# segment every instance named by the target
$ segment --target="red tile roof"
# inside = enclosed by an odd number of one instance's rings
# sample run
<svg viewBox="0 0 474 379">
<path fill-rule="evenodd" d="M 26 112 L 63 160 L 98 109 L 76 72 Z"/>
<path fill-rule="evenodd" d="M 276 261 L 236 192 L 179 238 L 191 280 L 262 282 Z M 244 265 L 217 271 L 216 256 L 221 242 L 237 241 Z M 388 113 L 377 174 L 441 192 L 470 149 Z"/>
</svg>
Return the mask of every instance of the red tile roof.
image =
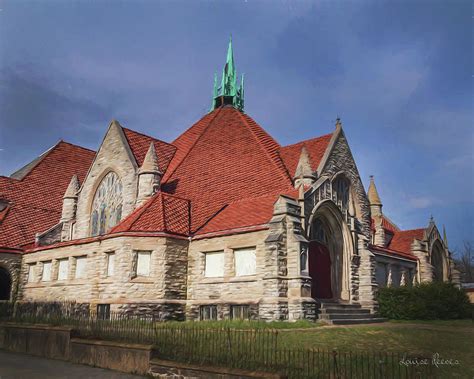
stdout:
<svg viewBox="0 0 474 379">
<path fill-rule="evenodd" d="M 46 230 L 58 222 L 60 218 L 62 205 L 62 197 L 73 175 L 77 174 L 80 180 L 83 180 L 90 166 L 95 155 L 93 151 L 61 141 L 46 153 L 42 155 L 40 160 L 19 180 L 6 177 L 0 177 L 0 198 L 8 200 L 11 207 L 0 223 L 0 247 L 17 248 L 34 241 L 35 234 Z"/>
<path fill-rule="evenodd" d="M 205 116 L 175 141 L 178 151 L 170 165 L 169 172 L 164 179 L 163 191 L 172 193 L 192 201 L 192 232 L 201 227 L 225 205 L 243 199 L 261 196 L 271 193 L 286 192 L 292 188 L 292 182 L 278 153 L 280 146 L 259 126 L 248 116 L 231 107 L 221 107 Z"/>
<path fill-rule="evenodd" d="M 419 229 L 408 230 L 402 231 L 396 231 L 393 236 L 388 247 L 390 249 L 397 251 L 411 254 L 411 246 L 415 239 L 419 240 L 423 240 L 424 236 L 425 228 L 421 228 Z"/>
<path fill-rule="evenodd" d="M 190 229 L 190 201 L 161 192 L 157 192 L 152 198 L 129 215 L 119 224 L 110 231 L 111 234 L 125 232 L 136 232 L 159 231 L 181 235 L 189 235 Z"/>
<path fill-rule="evenodd" d="M 251 118 L 230 106 L 223 106 L 206 115 L 186 131 L 171 144 L 166 143 L 123 127 L 124 134 L 138 165 L 142 164 L 150 143 L 155 143 L 160 169 L 164 174 L 161 191 L 127 217 L 110 232 L 114 234 L 127 233 L 145 233 L 162 231 L 176 235 L 203 234 L 262 225 L 268 222 L 272 216 L 274 203 L 280 194 L 297 194 L 292 184 L 292 179 L 303 145 L 308 150 L 312 166 L 315 171 L 328 145 L 331 134 L 289 146 L 282 147 Z M 12 203 L 11 209 L 0 226 L 0 245 L 14 247 L 33 243 L 35 232 L 42 232 L 58 222 L 61 213 L 62 197 L 72 175 L 77 174 L 82 182 L 94 156 L 95 152 L 62 142 L 41 157 L 24 179 L 0 178 L 0 194 Z"/>
<path fill-rule="evenodd" d="M 387 217 L 388 216 L 383 215 L 382 218 L 382 227 L 388 232 L 393 234 L 400 230 L 396 224 Z M 374 219 L 371 219 L 371 229 L 374 230 Z"/>
<path fill-rule="evenodd" d="M 258 197 L 239 200 L 232 202 L 221 209 L 216 216 L 215 216 L 196 233 L 196 235 L 200 235 L 235 229 L 258 225 L 266 224 L 271 218 L 273 214 L 274 204 L 278 200 L 279 194 L 271 194 Z"/>
<path fill-rule="evenodd" d="M 417 259 L 411 252 L 409 253 L 395 250 L 383 247 L 373 245 L 369 245 L 369 250 L 376 252 L 379 252 L 386 253 L 389 255 L 395 255 L 395 256 L 404 258 L 412 260 L 417 260 Z"/>
<path fill-rule="evenodd" d="M 141 166 L 151 143 L 153 142 L 157 155 L 159 168 L 162 173 L 165 173 L 176 151 L 176 147 L 172 145 L 162 141 L 126 128 L 122 128 L 131 150 L 136 160 L 138 166 Z"/>
<path fill-rule="evenodd" d="M 280 155 L 292 178 L 294 177 L 295 173 L 301 153 L 302 148 L 305 147 L 310 157 L 311 167 L 313 171 L 316 171 L 321 161 L 330 141 L 332 134 L 328 134 L 320 137 L 307 140 L 294 144 L 283 147 L 280 150 Z"/>
</svg>

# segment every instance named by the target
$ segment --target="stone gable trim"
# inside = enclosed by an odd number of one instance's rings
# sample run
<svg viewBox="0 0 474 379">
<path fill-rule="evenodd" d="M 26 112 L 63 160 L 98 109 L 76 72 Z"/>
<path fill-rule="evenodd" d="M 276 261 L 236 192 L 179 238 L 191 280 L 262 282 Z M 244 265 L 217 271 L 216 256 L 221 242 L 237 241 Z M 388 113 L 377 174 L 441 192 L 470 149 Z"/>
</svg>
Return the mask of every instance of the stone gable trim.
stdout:
<svg viewBox="0 0 474 379">
<path fill-rule="evenodd" d="M 265 230 L 269 229 L 269 228 L 268 224 L 260 224 L 262 225 L 257 225 L 239 228 L 220 231 L 197 235 L 193 237 L 191 237 L 191 240 L 198 240 L 208 238 L 223 236 L 227 236 L 246 233 L 251 232 Z"/>
<path fill-rule="evenodd" d="M 342 131 L 341 127 L 337 126 L 335 131 L 333 133 L 325 152 L 319 164 L 316 172 L 318 176 L 319 177 L 323 171 L 330 156 Z"/>
<path fill-rule="evenodd" d="M 123 131 L 122 127 L 117 121 L 113 120 L 110 124 L 103 138 L 99 147 L 96 152 L 96 154 L 82 182 L 78 193 L 82 192 L 82 189 L 88 178 L 91 171 L 94 166 L 100 151 L 112 128 L 116 128 L 130 161 L 134 167 L 137 172 L 138 166 L 136 159 L 133 154 L 130 147 L 127 139 Z"/>
<path fill-rule="evenodd" d="M 52 245 L 31 248 L 24 251 L 25 254 L 48 250 L 75 245 L 83 245 L 96 242 L 105 240 L 110 239 L 122 237 L 165 237 L 175 239 L 188 240 L 188 237 L 161 232 L 121 232 L 123 233 L 118 233 L 100 236 L 74 240 L 62 242 Z"/>
</svg>

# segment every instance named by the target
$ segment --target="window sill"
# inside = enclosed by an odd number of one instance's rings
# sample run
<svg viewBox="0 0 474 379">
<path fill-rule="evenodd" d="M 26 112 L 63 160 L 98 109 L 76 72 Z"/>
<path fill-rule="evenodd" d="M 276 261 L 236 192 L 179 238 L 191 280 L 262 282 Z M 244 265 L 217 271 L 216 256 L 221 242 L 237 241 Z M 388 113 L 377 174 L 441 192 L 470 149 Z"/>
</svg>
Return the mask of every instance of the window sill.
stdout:
<svg viewBox="0 0 474 379">
<path fill-rule="evenodd" d="M 131 281 L 129 282 L 134 283 L 152 284 L 154 283 L 153 279 L 152 279 L 148 277 L 136 277 L 129 280 Z"/>
<path fill-rule="evenodd" d="M 239 276 L 233 277 L 229 279 L 229 282 L 252 282 L 257 280 L 257 275 L 255 274 L 253 275 Z"/>
</svg>

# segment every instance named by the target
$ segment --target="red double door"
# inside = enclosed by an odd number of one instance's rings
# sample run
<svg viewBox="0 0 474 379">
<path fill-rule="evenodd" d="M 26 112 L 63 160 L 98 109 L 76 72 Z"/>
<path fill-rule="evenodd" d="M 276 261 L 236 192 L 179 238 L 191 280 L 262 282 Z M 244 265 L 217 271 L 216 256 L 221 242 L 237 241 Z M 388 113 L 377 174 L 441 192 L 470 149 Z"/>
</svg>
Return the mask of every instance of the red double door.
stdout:
<svg viewBox="0 0 474 379">
<path fill-rule="evenodd" d="M 324 245 L 316 241 L 311 241 L 309 245 L 309 273 L 312 279 L 312 287 L 311 294 L 313 298 L 324 299 L 329 299 L 333 297 L 331 286 L 331 260 L 328 248 Z"/>
</svg>

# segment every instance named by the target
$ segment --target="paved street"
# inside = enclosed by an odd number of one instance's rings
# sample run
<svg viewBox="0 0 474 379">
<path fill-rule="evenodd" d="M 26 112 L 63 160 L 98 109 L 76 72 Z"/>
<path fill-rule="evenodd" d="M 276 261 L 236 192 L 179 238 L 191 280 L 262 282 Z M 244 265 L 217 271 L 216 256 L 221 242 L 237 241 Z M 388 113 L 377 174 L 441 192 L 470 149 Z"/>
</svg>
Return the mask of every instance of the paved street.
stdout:
<svg viewBox="0 0 474 379">
<path fill-rule="evenodd" d="M 8 352 L 0 350 L 0 379 L 38 379 L 63 378 L 72 379 L 76 378 L 85 379 L 91 378 L 120 379 L 139 379 L 143 376 L 131 375 L 103 369 L 90 367 L 57 360 L 53 360 L 22 354 Z"/>
</svg>

